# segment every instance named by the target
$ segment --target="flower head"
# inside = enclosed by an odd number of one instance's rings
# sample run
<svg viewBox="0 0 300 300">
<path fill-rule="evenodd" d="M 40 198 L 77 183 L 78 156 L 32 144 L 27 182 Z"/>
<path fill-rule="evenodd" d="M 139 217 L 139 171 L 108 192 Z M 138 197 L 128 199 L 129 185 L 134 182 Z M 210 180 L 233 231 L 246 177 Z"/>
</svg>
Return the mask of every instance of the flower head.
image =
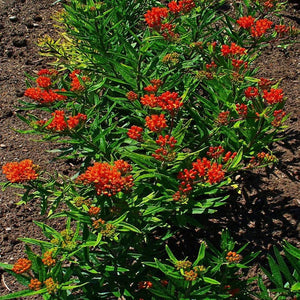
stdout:
<svg viewBox="0 0 300 300">
<path fill-rule="evenodd" d="M 20 162 L 13 162 L 7 163 L 4 165 L 2 167 L 3 172 L 8 180 L 13 183 L 22 183 L 27 181 L 34 180 L 38 178 L 38 173 L 37 175 L 35 168 L 36 170 L 37 166 L 33 164 L 32 160 L 27 159 Z"/>
<path fill-rule="evenodd" d="M 251 27 L 254 23 L 254 19 L 255 20 L 252 16 L 246 16 L 239 18 L 237 21 L 237 22 L 241 28 L 247 29 Z"/>
<path fill-rule="evenodd" d="M 268 92 L 267 90 L 263 90 L 263 97 L 267 102 L 267 103 L 271 105 L 274 104 L 281 102 L 282 102 L 283 98 L 283 90 L 281 89 L 272 89 Z"/>
<path fill-rule="evenodd" d="M 145 118 L 146 122 L 146 126 L 152 131 L 156 132 L 160 132 L 162 129 L 167 127 L 165 116 L 166 115 L 162 114 L 160 115 L 154 115 L 148 116 Z"/>
<path fill-rule="evenodd" d="M 29 285 L 28 284 L 29 289 L 36 291 L 41 289 L 42 284 L 39 280 L 35 278 L 31 278 Z"/>
<path fill-rule="evenodd" d="M 143 128 L 142 128 L 138 126 L 133 125 L 128 131 L 127 133 L 128 137 L 135 140 L 140 141 L 142 140 L 142 135 L 141 133 L 143 132 Z"/>
<path fill-rule="evenodd" d="M 20 258 L 14 265 L 12 269 L 13 272 L 17 274 L 21 274 L 26 272 L 31 268 L 32 264 L 33 263 L 29 260 L 25 258 Z"/>
<path fill-rule="evenodd" d="M 168 10 L 167 8 L 153 7 L 151 8 L 153 9 L 146 11 L 148 12 L 144 15 L 147 23 L 150 28 L 153 28 L 157 30 L 161 27 L 163 18 L 166 18 L 168 15 Z"/>
</svg>

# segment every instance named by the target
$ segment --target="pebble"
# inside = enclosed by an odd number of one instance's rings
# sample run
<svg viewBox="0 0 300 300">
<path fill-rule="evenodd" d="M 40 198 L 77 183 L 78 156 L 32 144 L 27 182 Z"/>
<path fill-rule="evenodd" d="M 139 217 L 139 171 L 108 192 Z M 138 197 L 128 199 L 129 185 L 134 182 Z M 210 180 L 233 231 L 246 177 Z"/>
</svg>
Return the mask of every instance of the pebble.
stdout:
<svg viewBox="0 0 300 300">
<path fill-rule="evenodd" d="M 10 16 L 9 19 L 11 22 L 17 22 L 18 21 L 18 17 L 16 16 Z"/>
<path fill-rule="evenodd" d="M 0 144 L 0 147 L 2 148 L 6 148 L 8 147 L 4 144 Z"/>
</svg>

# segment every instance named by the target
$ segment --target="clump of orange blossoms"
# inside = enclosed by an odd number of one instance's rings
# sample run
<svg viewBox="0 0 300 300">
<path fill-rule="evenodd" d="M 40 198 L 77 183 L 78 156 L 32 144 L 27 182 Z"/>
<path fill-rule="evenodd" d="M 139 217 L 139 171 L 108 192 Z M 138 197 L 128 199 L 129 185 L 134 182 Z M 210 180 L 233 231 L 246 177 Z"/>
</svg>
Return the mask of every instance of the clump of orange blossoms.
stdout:
<svg viewBox="0 0 300 300">
<path fill-rule="evenodd" d="M 230 263 L 237 263 L 241 261 L 242 260 L 242 256 L 235 252 L 231 251 L 229 251 L 226 256 L 226 260 Z"/>
<path fill-rule="evenodd" d="M 30 281 L 29 286 L 28 284 L 29 289 L 36 291 L 41 289 L 42 283 L 37 279 L 36 278 L 32 278 Z"/>
<path fill-rule="evenodd" d="M 2 166 L 3 173 L 7 176 L 6 177 L 10 182 L 15 183 L 22 183 L 27 181 L 34 180 L 38 178 L 38 173 L 37 175 L 36 170 L 37 166 L 33 164 L 32 160 L 28 159 L 27 159 L 20 162 L 9 162 Z"/>
<path fill-rule="evenodd" d="M 162 129 L 167 127 L 165 116 L 166 115 L 162 114 L 160 115 L 154 115 L 148 116 L 145 118 L 146 122 L 146 125 L 151 131 L 156 132 L 160 132 Z"/>
<path fill-rule="evenodd" d="M 33 263 L 29 260 L 25 258 L 20 258 L 14 265 L 12 269 L 13 272 L 17 274 L 21 274 L 26 272 L 31 268 L 32 264 Z"/>
<path fill-rule="evenodd" d="M 95 162 L 93 166 L 88 167 L 87 171 L 79 176 L 77 179 L 78 182 L 81 182 L 86 185 L 89 184 L 95 185 L 94 186 L 98 195 L 106 195 L 110 197 L 123 190 L 129 190 L 133 185 L 133 179 L 132 175 L 123 176 L 122 172 L 125 170 L 119 170 L 120 161 L 116 161 L 114 165 L 111 165 L 105 162 L 104 163 L 100 162 Z"/>
</svg>

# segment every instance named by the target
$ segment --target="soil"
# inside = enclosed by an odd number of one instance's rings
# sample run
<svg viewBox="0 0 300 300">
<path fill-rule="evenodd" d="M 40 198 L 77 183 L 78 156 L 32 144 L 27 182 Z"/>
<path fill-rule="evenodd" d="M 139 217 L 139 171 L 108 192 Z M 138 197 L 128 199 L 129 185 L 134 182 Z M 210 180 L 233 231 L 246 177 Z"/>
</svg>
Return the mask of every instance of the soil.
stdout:
<svg viewBox="0 0 300 300">
<path fill-rule="evenodd" d="M 286 111 L 291 114 L 288 123 L 289 127 L 282 135 L 285 139 L 271 146 L 280 162 L 272 168 L 240 174 L 237 178 L 241 192 L 236 194 L 220 211 L 204 220 L 204 228 L 193 233 L 193 239 L 216 239 L 223 228 L 228 228 L 240 245 L 249 242 L 248 251 L 262 251 L 259 262 L 264 264 L 266 252 L 274 245 L 279 245 L 282 240 L 286 240 L 299 247 L 299 235 L 300 227 L 298 221 L 300 210 L 299 185 L 300 173 L 299 158 L 300 114 L 299 89 L 299 43 L 285 49 L 273 46 L 263 50 L 263 54 L 257 61 L 260 76 L 278 81 L 287 98 Z M 13 161 L 18 161 L 29 158 L 44 169 L 53 170 L 66 173 L 72 168 L 71 164 L 54 161 L 54 155 L 46 151 L 53 149 L 54 145 L 36 142 L 37 137 L 20 134 L 15 129 L 26 129 L 24 123 L 18 119 L 17 114 L 22 113 L 17 106 L 26 88 L 24 72 L 31 74 L 47 66 L 49 59 L 40 56 L 36 44 L 38 38 L 46 35 L 56 35 L 50 16 L 60 8 L 60 4 L 51 5 L 55 0 L 0 0 L 0 137 L 0 165 Z M 14 263 L 18 258 L 23 257 L 24 245 L 18 238 L 23 237 L 40 238 L 41 232 L 32 220 L 49 223 L 45 216 L 40 215 L 38 202 L 20 206 L 16 205 L 20 198 L 12 188 L 0 193 L 0 262 Z M 299 28 L 299 4 L 290 0 L 283 14 L 286 22 Z M 14 278 L 0 270 L 1 279 L 0 296 L 22 288 Z M 186 237 L 180 236 L 173 240 L 184 257 L 195 254 L 190 252 L 192 239 L 185 233 L 181 233 Z M 57 229 L 61 228 L 61 223 L 52 221 L 50 225 Z M 5 182 L 5 177 L 0 173 L 0 181 Z M 253 267 L 250 273 L 256 271 L 258 267 Z M 188 237 L 189 243 L 184 242 Z"/>
</svg>

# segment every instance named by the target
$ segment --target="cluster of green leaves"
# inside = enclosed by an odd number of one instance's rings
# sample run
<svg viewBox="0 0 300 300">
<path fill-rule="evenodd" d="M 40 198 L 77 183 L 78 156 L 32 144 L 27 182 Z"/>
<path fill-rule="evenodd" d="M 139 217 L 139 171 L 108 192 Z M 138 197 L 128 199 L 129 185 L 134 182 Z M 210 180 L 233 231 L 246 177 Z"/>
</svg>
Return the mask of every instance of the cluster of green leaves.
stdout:
<svg viewBox="0 0 300 300">
<path fill-rule="evenodd" d="M 71 159 L 77 162 L 78 168 L 73 176 L 40 174 L 37 180 L 17 186 L 25 188 L 21 203 L 41 199 L 42 214 L 48 211 L 50 218 L 64 218 L 67 224 L 66 230 L 73 233 L 66 244 L 65 234 L 38 222 L 49 242 L 31 239 L 21 239 L 26 243 L 40 246 L 42 251 L 53 250 L 58 263 L 52 268 L 46 268 L 41 262 L 40 256 L 36 255 L 27 247 L 28 258 L 33 261 L 32 273 L 42 282 L 50 277 L 60 283 L 57 294 L 49 294 L 45 288 L 38 291 L 26 291 L 0 298 L 12 300 L 13 296 L 43 294 L 45 299 L 75 299 L 78 292 L 81 299 L 106 299 L 111 296 L 134 299 L 138 296 L 168 299 L 214 299 L 231 297 L 224 287 L 232 281 L 238 281 L 237 269 L 245 269 L 257 254 L 250 254 L 243 259 L 243 263 L 228 263 L 225 258 L 227 252 L 234 250 L 234 244 L 227 233 L 223 233 L 220 252 L 207 241 L 208 248 L 202 243 L 193 267 L 205 265 L 196 280 L 187 281 L 183 271 L 175 268 L 177 260 L 169 248 L 165 246 L 167 240 L 182 228 L 202 227 L 197 215 L 215 212 L 218 207 L 224 205 L 230 195 L 226 189 L 232 185 L 232 175 L 249 167 L 249 159 L 264 150 L 275 140 L 275 136 L 284 126 L 274 128 L 272 124 L 274 111 L 283 108 L 284 102 L 268 106 L 260 93 L 256 99 L 247 99 L 244 92 L 247 87 L 256 87 L 258 82 L 253 65 L 259 49 L 275 36 L 269 35 L 255 41 L 248 31 L 237 27 L 235 20 L 244 15 L 251 15 L 260 18 L 266 14 L 258 3 L 246 0 L 235 6 L 236 17 L 231 17 L 221 11 L 224 1 L 195 1 L 197 7 L 188 14 L 171 18 L 179 38 L 167 40 L 160 33 L 145 26 L 144 14 L 154 6 L 163 6 L 157 1 L 116 0 L 99 2 L 72 0 L 57 18 L 61 23 L 59 27 L 63 31 L 61 40 L 55 41 L 48 37 L 39 42 L 43 52 L 58 59 L 53 65 L 60 71 L 54 82 L 57 88 L 67 90 L 61 94 L 69 98 L 65 101 L 58 101 L 46 106 L 26 101 L 21 102 L 23 110 L 41 110 L 49 114 L 49 121 L 38 126 L 39 117 L 30 113 L 25 117 L 19 116 L 32 128 L 22 133 L 44 134 L 44 141 L 55 141 L 67 145 L 56 150 L 60 159 Z M 172 197 L 179 187 L 178 172 L 190 168 L 196 159 L 206 157 L 210 146 L 221 146 L 227 151 L 236 152 L 237 156 L 222 165 L 227 174 L 223 181 L 214 184 L 204 181 L 196 183 L 185 201 L 173 201 Z M 131 163 L 134 186 L 130 192 L 119 192 L 111 197 L 102 194 L 97 195 L 93 186 L 86 186 L 77 182 L 75 178 L 95 162 L 106 162 L 111 164 L 120 158 Z M 144 106 L 138 101 L 129 101 L 126 95 L 131 90 L 140 98 L 145 94 L 144 89 L 152 79 L 159 79 L 164 83 L 158 90 L 160 94 L 168 91 L 177 92 L 184 105 L 173 115 L 157 107 L 151 108 Z M 87 115 L 87 122 L 76 129 L 55 132 L 46 130 L 51 121 L 51 114 L 56 110 L 62 110 L 73 116 L 81 113 Z M 172 161 L 158 161 L 152 155 L 158 147 L 155 141 L 160 134 L 173 136 L 177 140 Z M 247 54 L 239 58 L 250 67 L 234 68 L 231 59 L 223 55 L 220 48 L 233 42 L 247 49 Z M 145 125 L 145 116 L 164 113 L 169 126 L 158 134 L 147 129 Z M 133 125 L 144 127 L 143 138 L 140 142 L 127 137 L 127 131 Z M 83 89 L 72 91 L 69 74 L 79 68 L 81 72 L 77 77 Z M 235 104 L 248 104 L 248 116 L 241 119 Z M 244 298 L 249 296 L 245 283 L 241 282 L 232 288 L 239 288 Z M 151 288 L 138 289 L 138 283 L 148 279 L 152 284 Z M 30 278 L 27 274 L 16 276 L 27 287 Z M 218 122 L 220 113 L 229 111 L 227 122 Z M 89 213 L 91 206 L 100 208 L 97 218 Z M 67 209 L 57 212 L 60 202 L 66 203 Z M 173 266 L 162 262 L 166 259 L 165 249 Z M 161 286 L 160 279 L 168 279 L 167 287 Z M 224 163 L 220 157 L 211 161 L 219 164 Z M 217 65 L 211 70 L 206 66 L 213 62 Z M 0 264 L 7 270 L 13 269 L 11 265 Z M 36 79 L 28 75 L 28 85 Z M 292 293 L 298 287 L 293 284 Z M 278 88 L 277 82 L 271 88 Z"/>
</svg>

